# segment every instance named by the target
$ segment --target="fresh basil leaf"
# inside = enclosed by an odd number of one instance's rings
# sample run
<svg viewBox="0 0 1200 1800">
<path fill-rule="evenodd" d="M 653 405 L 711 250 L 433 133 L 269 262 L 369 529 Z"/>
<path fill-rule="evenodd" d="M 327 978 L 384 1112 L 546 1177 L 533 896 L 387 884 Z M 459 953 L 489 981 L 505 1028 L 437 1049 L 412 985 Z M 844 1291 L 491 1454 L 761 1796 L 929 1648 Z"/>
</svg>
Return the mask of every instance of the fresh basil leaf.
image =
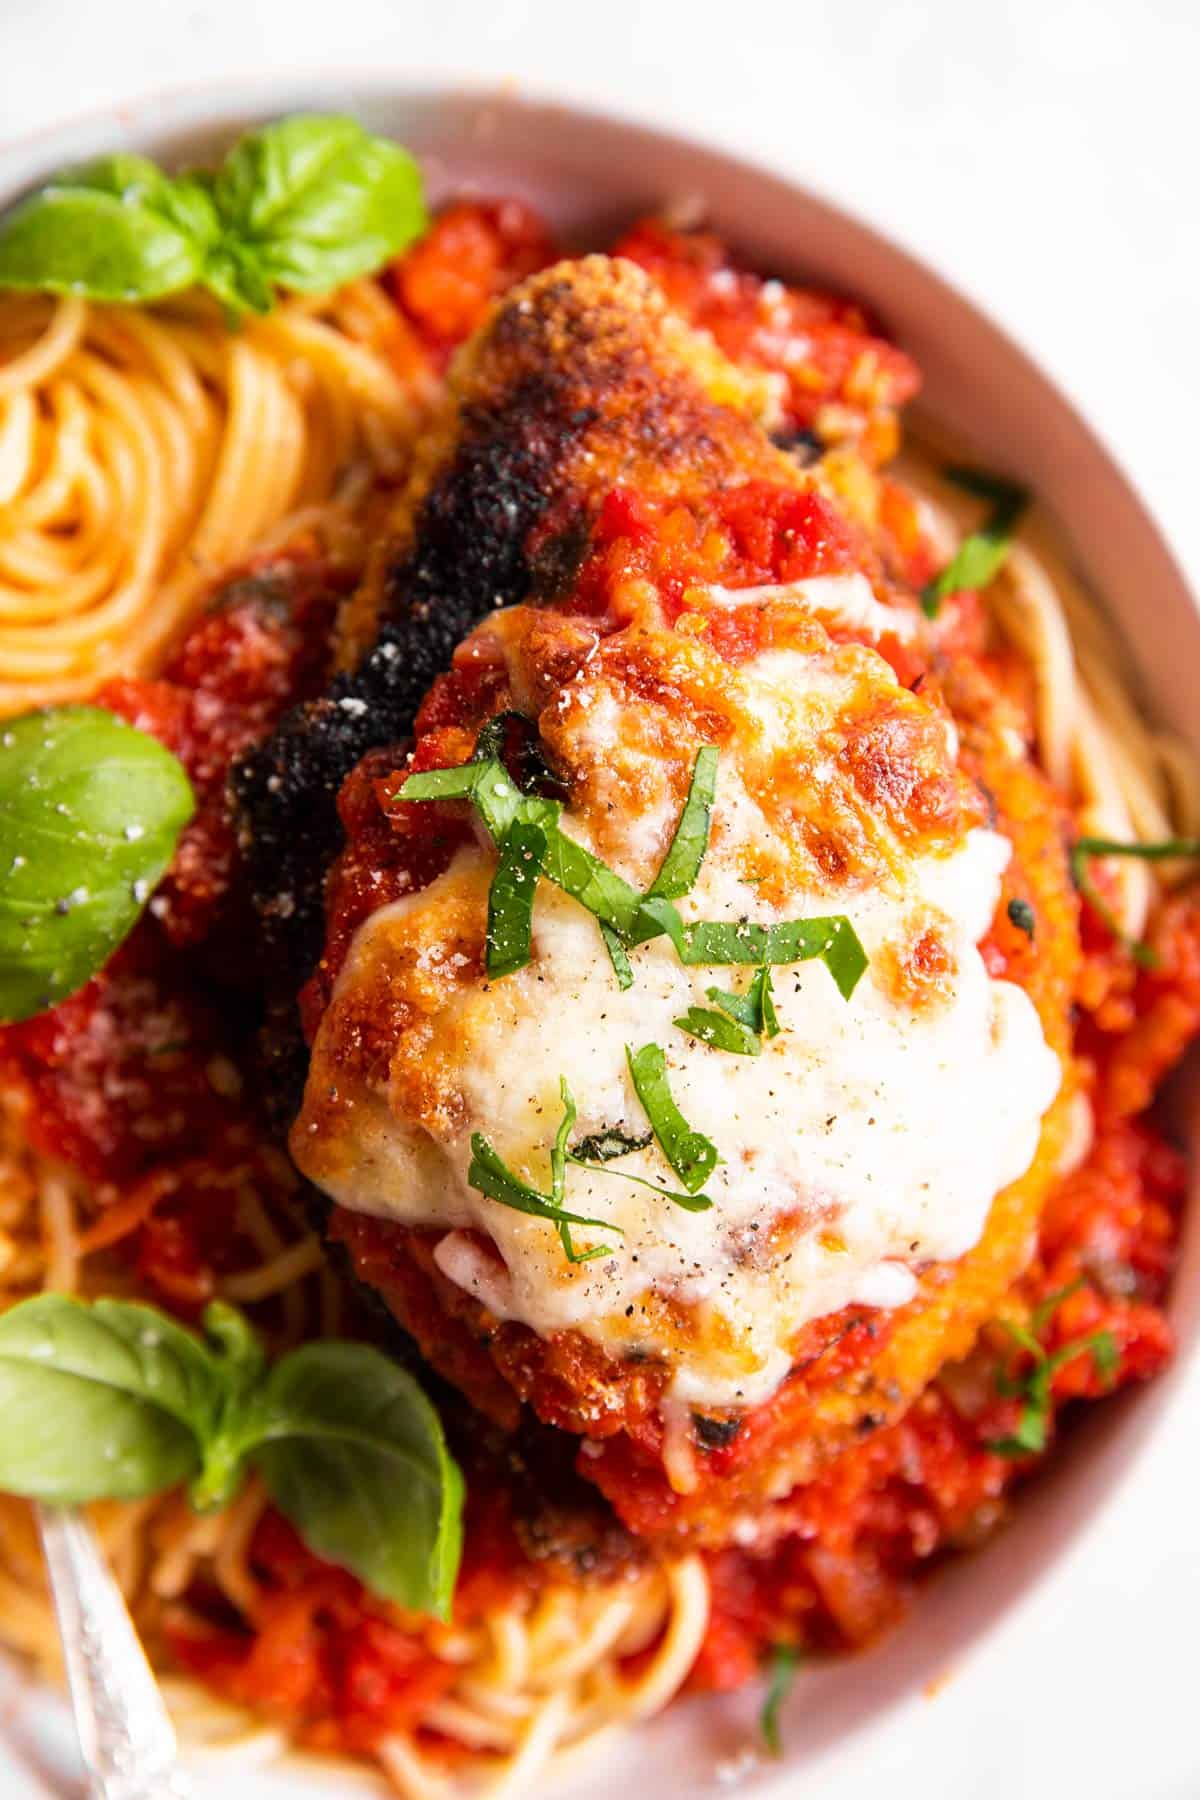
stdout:
<svg viewBox="0 0 1200 1800">
<path fill-rule="evenodd" d="M 438 1416 L 416 1382 L 390 1358 L 366 1344 L 330 1341 L 310 1343 L 284 1357 L 271 1369 L 247 1427 L 247 1454 L 262 1474 L 273 1499 L 313 1552 L 350 1570 L 376 1594 L 412 1610 L 447 1619 L 461 1551 L 462 1476 L 448 1451 Z"/>
<path fill-rule="evenodd" d="M 697 753 L 685 803 L 663 862 L 648 891 L 649 895 L 675 899 L 685 896 L 694 885 L 707 849 L 716 788 L 716 777 L 719 752 L 716 746 L 705 746 Z"/>
<path fill-rule="evenodd" d="M 370 134 L 352 118 L 333 115 L 303 115 L 284 119 L 243 136 L 234 147 L 213 180 L 213 196 L 226 236 L 265 283 L 303 292 L 324 292 L 378 268 L 414 240 L 427 225 L 419 166 L 398 144 Z"/>
<path fill-rule="evenodd" d="M 760 1717 L 761 1734 L 770 1754 L 777 1759 L 783 1755 L 783 1748 L 780 1724 L 780 1713 L 793 1685 L 801 1660 L 798 1650 L 786 1645 L 775 1645 L 770 1652 L 768 1689 Z"/>
<path fill-rule="evenodd" d="M 198 1338 L 152 1308 L 131 1302 L 100 1300 L 90 1305 L 63 1295 L 45 1293 L 20 1303 L 0 1316 L 0 1488 L 56 1504 L 77 1504 L 103 1498 L 135 1498 L 155 1493 L 189 1477 L 198 1468 L 202 1441 L 214 1430 L 228 1389 L 216 1358 Z"/>
<path fill-rule="evenodd" d="M 699 921 L 685 925 L 672 902 L 651 896 L 639 902 L 633 940 L 640 943 L 662 934 L 669 936 L 682 963 L 689 966 L 788 964 L 817 959 L 823 960 L 843 998 L 849 999 L 869 962 L 850 920 L 844 914 L 765 925 L 742 922 Z"/>
<path fill-rule="evenodd" d="M 617 1127 L 610 1127 L 578 1141 L 571 1149 L 571 1155 L 577 1161 L 585 1164 L 607 1162 L 646 1148 L 653 1142 L 653 1133 L 638 1135 L 629 1134 Z"/>
<path fill-rule="evenodd" d="M 80 988 L 128 935 L 174 852 L 178 837 L 195 809 L 190 785 L 181 764 L 154 739 L 109 712 L 86 706 L 69 706 L 23 715 L 0 728 L 0 1019 L 14 1022 L 46 1009 Z"/>
<path fill-rule="evenodd" d="M 946 596 L 968 589 L 982 589 L 992 581 L 1007 558 L 1014 530 L 1028 503 L 1027 493 L 1016 485 L 981 471 L 959 468 L 945 470 L 946 477 L 961 487 L 991 502 L 993 510 L 982 526 L 964 538 L 950 564 L 936 579 L 927 585 L 922 596 L 922 607 L 927 617 L 936 618 Z"/>
<path fill-rule="evenodd" d="M 499 979 L 527 965 L 532 956 L 532 911 L 538 878 L 545 858 L 547 843 L 546 834 L 539 826 L 517 819 L 510 828 L 502 846 L 498 865 L 489 890 L 486 936 L 486 970 L 490 979 Z"/>
<path fill-rule="evenodd" d="M 195 183 L 178 188 L 146 158 L 118 154 L 63 172 L 0 219 L 0 287 L 81 295 L 107 301 L 149 301 L 180 290 L 200 279 L 206 257 L 219 232 L 213 203 Z"/>
<path fill-rule="evenodd" d="M 728 1053 L 755 1056 L 761 1055 L 762 1043 L 757 1032 L 727 1014 L 692 1005 L 687 1012 L 674 1020 L 675 1025 L 689 1035 L 715 1048 Z"/>
<path fill-rule="evenodd" d="M 719 1160 L 715 1145 L 705 1135 L 689 1127 L 671 1095 L 664 1051 L 654 1042 L 635 1050 L 626 1045 L 627 1060 L 635 1089 L 649 1119 L 655 1138 L 686 1191 L 693 1196 L 701 1189 Z"/>
</svg>

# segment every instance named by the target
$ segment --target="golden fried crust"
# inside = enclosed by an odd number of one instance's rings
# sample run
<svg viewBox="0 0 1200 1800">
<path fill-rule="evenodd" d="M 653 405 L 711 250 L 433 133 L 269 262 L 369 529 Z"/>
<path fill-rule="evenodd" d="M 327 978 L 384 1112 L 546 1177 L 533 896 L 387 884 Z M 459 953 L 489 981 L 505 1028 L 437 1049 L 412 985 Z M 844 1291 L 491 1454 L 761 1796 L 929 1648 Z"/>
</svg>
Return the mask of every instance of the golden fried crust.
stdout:
<svg viewBox="0 0 1200 1800">
<path fill-rule="evenodd" d="M 685 495 L 760 476 L 799 486 L 805 482 L 795 463 L 772 446 L 760 426 L 772 409 L 771 376 L 739 369 L 668 310 L 658 285 L 630 262 L 592 256 L 555 265 L 504 295 L 479 333 L 462 348 L 452 368 L 445 409 L 425 437 L 362 588 L 341 620 L 340 665 L 353 666 L 398 605 L 435 609 L 443 595 L 476 588 L 483 606 L 554 594 L 572 576 L 594 507 L 615 484 L 628 483 L 649 494 Z M 542 543 L 531 556 L 526 541 L 536 526 Z"/>
</svg>

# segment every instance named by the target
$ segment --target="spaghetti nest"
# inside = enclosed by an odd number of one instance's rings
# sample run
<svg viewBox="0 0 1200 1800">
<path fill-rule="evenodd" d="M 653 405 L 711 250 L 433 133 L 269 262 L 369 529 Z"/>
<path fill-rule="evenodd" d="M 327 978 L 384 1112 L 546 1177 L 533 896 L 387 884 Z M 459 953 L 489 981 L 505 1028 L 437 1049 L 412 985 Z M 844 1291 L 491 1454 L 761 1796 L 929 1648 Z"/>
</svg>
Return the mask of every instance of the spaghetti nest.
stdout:
<svg viewBox="0 0 1200 1800">
<path fill-rule="evenodd" d="M 312 527 L 333 538 L 353 525 L 369 492 L 402 476 L 432 388 L 432 378 L 405 324 L 378 284 L 364 280 L 321 300 L 290 298 L 271 315 L 229 331 L 215 305 L 196 300 L 144 309 L 93 304 L 79 298 L 6 300 L 0 308 L 0 714 L 89 694 L 111 674 L 143 673 L 179 631 L 221 572 Z"/>
</svg>

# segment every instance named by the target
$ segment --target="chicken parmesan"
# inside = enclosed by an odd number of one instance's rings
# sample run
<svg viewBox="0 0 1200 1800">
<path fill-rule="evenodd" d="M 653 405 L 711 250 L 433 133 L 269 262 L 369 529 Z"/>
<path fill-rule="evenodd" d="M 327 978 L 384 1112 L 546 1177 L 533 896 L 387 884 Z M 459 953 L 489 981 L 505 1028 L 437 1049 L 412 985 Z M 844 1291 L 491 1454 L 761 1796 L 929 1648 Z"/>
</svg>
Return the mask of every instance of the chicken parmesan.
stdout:
<svg viewBox="0 0 1200 1800">
<path fill-rule="evenodd" d="M 0 632 L 0 1434 L 0 1638 L 49 1671 L 57 1654 L 26 1501 L 87 1504 L 182 1720 L 208 1741 L 302 1746 L 371 1760 L 408 1799 L 508 1783 L 693 1689 L 732 1689 L 772 1669 L 762 1737 L 777 1749 L 783 1678 L 798 1658 L 866 1645 L 897 1618 L 925 1569 L 994 1530 L 1079 1403 L 1157 1374 L 1172 1349 L 1164 1311 L 1186 1176 L 1155 1096 L 1200 1027 L 1200 926 L 1190 764 L 1125 698 L 1123 656 L 1021 487 L 900 424 L 920 373 L 859 302 L 753 271 L 711 234 L 652 219 L 577 257 L 519 200 L 455 199 L 427 218 L 413 159 L 346 118 L 287 119 L 252 133 L 201 183 L 132 158 L 64 176 L 1 220 L 0 436 L 12 498 L 0 523 L 0 559 L 14 595 Z M 316 185 L 344 223 L 332 237 L 260 192 L 264 179 Z M 67 254 L 46 217 L 117 210 Z"/>
</svg>

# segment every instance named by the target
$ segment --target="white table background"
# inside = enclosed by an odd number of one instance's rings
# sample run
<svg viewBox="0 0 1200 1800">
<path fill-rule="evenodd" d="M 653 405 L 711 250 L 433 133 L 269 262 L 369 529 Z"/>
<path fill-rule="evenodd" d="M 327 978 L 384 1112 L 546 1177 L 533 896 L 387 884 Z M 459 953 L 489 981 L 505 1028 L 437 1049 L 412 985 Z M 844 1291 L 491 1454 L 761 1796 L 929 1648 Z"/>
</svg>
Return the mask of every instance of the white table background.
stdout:
<svg viewBox="0 0 1200 1800">
<path fill-rule="evenodd" d="M 1115 448 L 1165 526 L 1194 582 L 1200 582 L 1200 463 L 1196 423 L 1200 384 L 1200 0 L 731 0 L 592 0 L 48 0 L 0 0 L 0 135 L 21 136 L 79 111 L 161 87 L 226 75 L 345 68 L 485 76 L 628 108 L 766 157 L 883 226 L 980 300 L 1047 364 Z M 1200 1711 L 1195 1622 L 1200 1609 L 1200 1453 L 1178 1408 L 1131 1490 L 934 1699 L 915 1701 L 796 1781 L 816 1800 L 859 1800 L 881 1776 L 902 1799 L 1031 1800 L 1086 1793 L 1090 1800 L 1194 1800 L 1200 1793 Z M 1194 1366 L 1183 1401 L 1200 1428 L 1200 1366 Z"/>
</svg>

